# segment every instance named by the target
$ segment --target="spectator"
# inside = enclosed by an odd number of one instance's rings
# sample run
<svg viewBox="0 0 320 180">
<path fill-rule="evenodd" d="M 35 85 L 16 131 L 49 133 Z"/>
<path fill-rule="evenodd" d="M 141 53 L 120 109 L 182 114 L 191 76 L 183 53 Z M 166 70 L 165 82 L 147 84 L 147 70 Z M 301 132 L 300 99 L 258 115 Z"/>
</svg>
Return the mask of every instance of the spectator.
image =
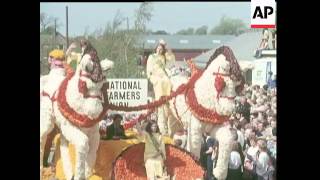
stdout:
<svg viewBox="0 0 320 180">
<path fill-rule="evenodd" d="M 275 174 L 276 148 L 276 99 L 277 101 L 276 92 L 276 87 L 270 89 L 270 82 L 268 89 L 265 85 L 262 89 L 259 85 L 254 85 L 245 88 L 244 94 L 249 98 L 245 100 L 250 106 L 249 120 L 246 123 L 243 111 L 243 106 L 244 98 L 240 98 L 235 111 L 231 116 L 233 127 L 237 130 L 234 130 L 234 137 L 238 142 L 238 146 L 243 146 L 242 150 L 243 149 L 246 153 L 245 160 L 241 161 L 244 166 L 243 175 L 243 180 L 254 180 L 258 179 L 260 180 L 268 178 L 270 179 Z M 265 152 L 269 158 L 267 170 L 265 174 L 262 173 L 263 165 L 265 158 Z M 258 153 L 257 138 L 266 138 L 265 142 L 259 140 L 260 149 L 259 152 L 262 152 L 262 156 Z M 241 137 L 242 133 L 244 138 L 244 142 L 242 145 Z M 263 144 L 263 143 L 267 145 L 264 151 Z M 235 99 L 238 101 L 238 98 Z"/>
<path fill-rule="evenodd" d="M 270 123 L 272 130 L 272 135 L 275 136 L 276 136 L 276 129 L 277 131 L 276 125 L 276 121 L 274 118 L 271 122 L 271 125 Z"/>
<path fill-rule="evenodd" d="M 250 118 L 250 110 L 251 106 L 247 101 L 246 97 L 242 97 L 240 101 L 240 103 L 236 112 L 240 113 L 240 115 L 242 115 L 248 122 Z"/>
<path fill-rule="evenodd" d="M 270 157 L 267 152 L 267 144 L 265 140 L 264 139 L 260 139 L 257 143 L 258 147 L 258 151 L 256 157 L 257 161 L 256 162 L 256 172 L 257 176 L 256 180 L 271 180 L 269 179 L 273 177 L 273 171 L 274 171 L 272 166 Z"/>
<path fill-rule="evenodd" d="M 263 85 L 263 90 L 266 91 L 268 90 L 268 84 L 264 84 L 266 85 Z"/>
<path fill-rule="evenodd" d="M 108 125 L 107 131 L 107 135 L 106 139 L 125 139 L 126 137 L 125 133 L 124 128 L 121 124 L 122 116 L 119 114 L 115 114 L 113 118 L 113 125 L 112 123 L 109 127 Z"/>
<path fill-rule="evenodd" d="M 265 129 L 265 133 L 264 136 L 269 137 L 275 136 L 273 134 L 273 132 L 276 128 L 276 122 L 274 118 L 275 117 L 270 116 L 272 117 L 268 117 L 268 125 L 271 125 L 269 126 Z"/>
<path fill-rule="evenodd" d="M 187 130 L 180 130 L 182 131 L 177 131 L 173 136 L 173 140 L 177 142 L 176 146 L 178 144 L 179 144 L 178 146 L 184 149 L 186 149 L 187 139 Z"/>
<path fill-rule="evenodd" d="M 276 138 L 274 137 L 269 137 L 267 140 L 267 148 L 269 153 L 271 157 L 271 158 L 276 159 Z"/>
<path fill-rule="evenodd" d="M 244 156 L 243 152 L 241 148 L 241 145 L 238 140 L 239 138 L 237 130 L 235 128 L 231 128 L 230 130 L 233 137 L 233 142 L 234 140 L 237 144 L 238 142 L 238 146 L 235 146 L 239 149 L 236 150 L 239 154 L 241 158 L 241 162 L 245 161 L 244 160 Z"/>
<path fill-rule="evenodd" d="M 269 118 L 273 116 L 273 112 L 271 108 L 271 103 L 268 103 L 267 106 L 266 113 L 268 121 L 269 121 Z"/>
<path fill-rule="evenodd" d="M 215 150 L 215 148 L 217 143 L 215 139 L 211 138 L 209 132 L 206 132 L 204 133 L 205 139 L 204 145 L 205 144 L 204 154 L 206 161 L 206 168 L 207 176 L 206 174 L 207 180 L 214 180 L 213 172 L 213 168 L 214 162 L 212 157 L 212 153 L 216 153 Z"/>
<path fill-rule="evenodd" d="M 239 148 L 239 143 L 236 141 L 234 141 L 232 145 L 232 151 L 230 155 L 229 163 L 228 168 L 228 172 L 226 180 L 241 180 L 242 178 L 242 170 L 241 172 L 242 166 L 242 161 L 240 153 L 238 151 L 240 147 Z"/>
<path fill-rule="evenodd" d="M 256 100 L 260 89 L 260 87 L 261 86 L 257 85 L 253 87 L 252 95 L 251 99 L 254 100 Z"/>
<path fill-rule="evenodd" d="M 257 143 L 257 140 L 255 136 L 251 136 L 249 140 L 251 145 L 248 149 L 246 153 L 246 156 L 244 162 L 244 166 L 243 179 L 246 180 L 254 180 L 255 176 L 255 170 L 254 163 L 256 160 L 256 155 L 258 151 Z"/>
<path fill-rule="evenodd" d="M 263 35 L 261 42 L 259 46 L 256 50 L 255 52 L 255 56 L 256 58 L 260 58 L 262 54 L 262 50 L 267 49 L 269 49 L 268 41 L 269 39 L 269 33 L 268 29 L 264 29 L 262 33 Z"/>
<path fill-rule="evenodd" d="M 107 129 L 107 120 L 106 122 L 107 117 L 106 116 L 104 120 L 103 118 L 103 120 L 99 122 L 99 131 L 101 139 L 105 138 L 107 134 L 106 135 Z"/>
<path fill-rule="evenodd" d="M 240 144 L 240 148 L 243 149 L 244 147 L 244 135 L 241 131 L 240 128 L 241 130 L 241 126 L 239 122 L 240 121 L 235 121 L 234 124 L 235 129 L 237 132 L 237 140 Z"/>
<path fill-rule="evenodd" d="M 255 129 L 257 126 L 259 121 L 258 114 L 259 113 L 252 113 L 252 116 L 249 118 L 251 118 L 250 122 L 253 128 Z"/>
<path fill-rule="evenodd" d="M 256 134 L 257 137 L 260 137 L 264 135 L 263 132 L 264 134 L 264 123 L 261 121 L 259 122 L 258 123 Z"/>
<path fill-rule="evenodd" d="M 250 146 L 250 140 L 249 138 L 251 133 L 252 135 L 253 131 L 253 130 L 250 124 L 247 124 L 245 128 L 244 137 L 245 142 L 244 144 L 244 148 L 245 150 L 249 148 Z"/>
<path fill-rule="evenodd" d="M 182 140 L 180 139 L 175 139 L 174 141 L 174 145 L 178 147 L 180 147 L 182 144 Z"/>
</svg>

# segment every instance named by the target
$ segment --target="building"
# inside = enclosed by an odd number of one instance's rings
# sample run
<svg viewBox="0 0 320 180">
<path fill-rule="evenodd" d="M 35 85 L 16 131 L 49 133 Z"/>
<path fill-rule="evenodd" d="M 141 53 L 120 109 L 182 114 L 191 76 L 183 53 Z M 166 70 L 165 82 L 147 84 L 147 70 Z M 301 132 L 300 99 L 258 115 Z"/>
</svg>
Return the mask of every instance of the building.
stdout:
<svg viewBox="0 0 320 180">
<path fill-rule="evenodd" d="M 246 82 L 250 84 L 252 83 L 253 70 L 255 66 L 258 62 L 263 60 L 266 56 L 271 56 L 275 59 L 275 55 L 274 55 L 276 50 L 267 50 L 263 51 L 262 56 L 262 58 L 258 58 L 254 57 L 255 53 L 255 51 L 258 47 L 260 42 L 261 42 L 262 33 L 263 32 L 260 31 L 256 32 L 247 32 L 236 37 L 225 43 L 221 44 L 220 44 L 219 48 L 222 45 L 228 46 L 233 50 L 234 54 L 237 59 L 244 74 L 246 79 Z M 193 60 L 198 67 L 200 68 L 204 68 L 211 55 L 213 55 L 213 54 L 218 47 L 216 47 L 196 57 Z M 272 43 L 270 39 L 269 42 L 269 47 L 272 47 Z"/>
<path fill-rule="evenodd" d="M 143 55 L 146 59 L 151 53 L 153 53 L 158 42 L 160 38 L 167 42 L 169 48 L 171 48 L 176 57 L 176 61 L 181 61 L 193 58 L 213 48 L 215 48 L 229 41 L 235 37 L 231 35 L 146 35 L 141 38 L 141 41 L 138 46 L 143 49 Z"/>
</svg>

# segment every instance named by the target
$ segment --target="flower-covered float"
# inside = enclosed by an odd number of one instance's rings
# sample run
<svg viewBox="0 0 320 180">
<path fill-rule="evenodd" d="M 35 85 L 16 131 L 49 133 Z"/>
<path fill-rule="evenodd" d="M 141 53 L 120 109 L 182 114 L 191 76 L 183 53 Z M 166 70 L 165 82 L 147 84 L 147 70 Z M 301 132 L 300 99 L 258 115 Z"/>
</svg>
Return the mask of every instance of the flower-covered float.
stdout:
<svg viewBox="0 0 320 180">
<path fill-rule="evenodd" d="M 167 158 L 165 162 L 166 168 L 169 176 L 178 180 L 189 179 L 203 179 L 205 174 L 205 170 L 201 166 L 198 161 L 194 158 L 192 154 L 176 146 L 170 144 L 166 144 L 166 152 Z M 113 164 L 112 177 L 113 180 L 121 179 L 122 180 L 128 179 L 133 180 L 146 180 L 147 178 L 144 165 L 144 160 L 143 156 L 144 152 L 144 143 L 139 143 L 129 147 L 125 150 L 118 156 Z"/>
</svg>

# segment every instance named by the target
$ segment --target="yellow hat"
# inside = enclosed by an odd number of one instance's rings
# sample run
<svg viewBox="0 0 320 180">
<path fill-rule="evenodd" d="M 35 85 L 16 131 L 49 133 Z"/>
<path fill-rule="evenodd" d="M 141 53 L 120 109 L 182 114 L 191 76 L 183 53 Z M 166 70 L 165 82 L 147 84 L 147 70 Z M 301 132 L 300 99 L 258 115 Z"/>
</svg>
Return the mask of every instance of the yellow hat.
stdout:
<svg viewBox="0 0 320 180">
<path fill-rule="evenodd" d="M 64 61 L 65 59 L 65 55 L 63 51 L 61 50 L 56 49 L 54 50 L 49 53 L 49 57 L 53 58 L 57 60 Z"/>
</svg>

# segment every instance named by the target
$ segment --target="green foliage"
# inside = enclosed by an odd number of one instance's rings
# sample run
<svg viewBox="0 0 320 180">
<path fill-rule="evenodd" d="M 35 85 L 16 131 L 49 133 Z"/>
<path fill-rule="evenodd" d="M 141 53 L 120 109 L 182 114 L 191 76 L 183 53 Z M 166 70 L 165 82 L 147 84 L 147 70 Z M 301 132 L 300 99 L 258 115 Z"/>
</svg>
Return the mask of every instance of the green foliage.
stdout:
<svg viewBox="0 0 320 180">
<path fill-rule="evenodd" d="M 145 3 L 147 2 L 141 4 L 135 14 L 134 27 L 127 29 L 120 28 L 127 24 L 127 19 L 122 17 L 121 11 L 118 11 L 114 18 L 112 22 L 108 22 L 104 30 L 100 30 L 93 33 L 89 35 L 88 39 L 97 50 L 99 54 L 100 59 L 102 60 L 106 58 L 114 61 L 114 68 L 108 72 L 108 78 L 146 78 L 142 75 L 142 71 L 146 68 L 138 65 L 137 59 L 142 52 L 142 48 L 138 48 L 138 42 L 140 35 L 145 34 L 147 30 L 145 25 L 151 20 L 152 14 L 151 15 L 152 8 L 151 3 Z"/>
<path fill-rule="evenodd" d="M 181 30 L 176 33 L 176 34 L 183 35 L 193 35 L 194 33 L 194 28 L 189 27 L 191 28 Z"/>
<path fill-rule="evenodd" d="M 167 35 L 170 33 L 165 32 L 167 31 L 161 30 L 157 30 L 159 31 L 152 32 L 152 34 L 157 35 Z"/>
<path fill-rule="evenodd" d="M 47 27 L 39 33 L 44 34 L 50 35 L 54 34 L 55 31 L 54 26 L 49 26 Z"/>
<path fill-rule="evenodd" d="M 204 26 L 206 25 L 202 26 L 195 30 L 195 34 L 200 35 L 206 35 L 207 34 L 208 26 Z"/>
<path fill-rule="evenodd" d="M 215 34 L 232 35 L 238 35 L 244 33 L 247 28 L 244 22 L 240 19 L 235 19 L 228 17 L 224 16 L 220 19 L 220 23 L 215 27 L 211 30 L 210 34 Z"/>
</svg>

